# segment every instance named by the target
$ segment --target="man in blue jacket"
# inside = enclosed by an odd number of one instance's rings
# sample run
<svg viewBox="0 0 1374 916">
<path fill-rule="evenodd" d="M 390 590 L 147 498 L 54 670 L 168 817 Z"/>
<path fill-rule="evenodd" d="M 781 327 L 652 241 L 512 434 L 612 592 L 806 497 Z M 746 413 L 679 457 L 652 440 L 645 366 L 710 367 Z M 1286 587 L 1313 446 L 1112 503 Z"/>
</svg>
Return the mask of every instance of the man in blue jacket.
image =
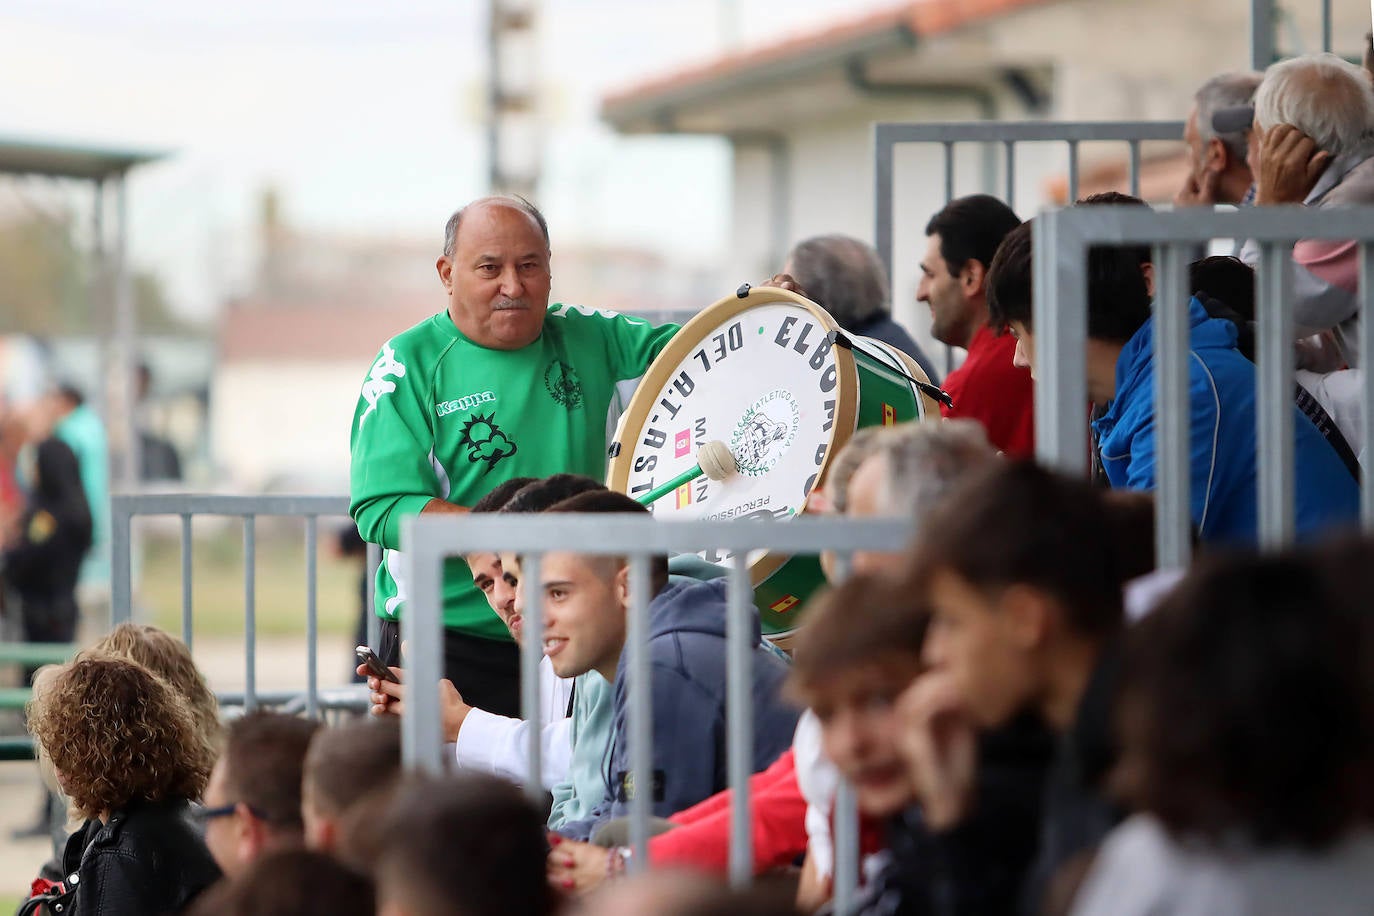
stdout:
<svg viewBox="0 0 1374 916">
<path fill-rule="evenodd" d="M 727 581 L 669 582 L 666 559 L 656 557 L 652 566 L 649 649 L 650 653 L 653 731 L 652 812 L 664 818 L 727 788 L 725 731 Z M 572 677 L 595 670 L 615 686 L 612 733 L 604 767 L 605 796 L 588 819 L 564 823 L 558 832 L 571 839 L 587 840 L 601 823 L 626 814 L 635 788 L 630 773 L 626 632 L 629 601 L 629 570 L 625 559 L 556 552 L 543 556 L 538 584 L 520 576 L 516 612 L 524 605 L 525 589 L 539 587 L 543 593 L 545 653 L 559 677 Z M 755 617 L 752 696 L 754 721 L 753 771 L 764 769 L 790 746 L 799 712 L 781 697 L 787 666 L 763 645 Z M 648 513 L 645 508 L 621 493 L 604 491 L 584 493 L 557 505 L 549 512 Z M 518 558 L 503 555 L 503 563 L 518 564 Z"/>
<path fill-rule="evenodd" d="M 1190 496 L 1192 523 L 1203 542 L 1252 545 L 1258 540 L 1258 467 L 1256 367 L 1236 349 L 1237 329 L 1230 321 L 1211 318 L 1198 298 L 1188 303 L 1189 336 Z M 1149 281 L 1134 249 L 1095 248 L 1088 257 L 1087 390 L 1093 403 L 1109 405 L 1105 414 L 1093 424 L 1106 474 L 1112 486 L 1151 491 L 1156 487 L 1154 332 Z M 1359 488 L 1333 449 L 1295 405 L 1294 410 L 1297 535 L 1305 538 L 1358 519 Z M 989 308 L 993 325 L 1010 331 L 1018 338 L 1016 361 L 1035 372 L 1031 298 L 1031 225 L 1027 223 L 1007 235 L 990 269 Z"/>
</svg>

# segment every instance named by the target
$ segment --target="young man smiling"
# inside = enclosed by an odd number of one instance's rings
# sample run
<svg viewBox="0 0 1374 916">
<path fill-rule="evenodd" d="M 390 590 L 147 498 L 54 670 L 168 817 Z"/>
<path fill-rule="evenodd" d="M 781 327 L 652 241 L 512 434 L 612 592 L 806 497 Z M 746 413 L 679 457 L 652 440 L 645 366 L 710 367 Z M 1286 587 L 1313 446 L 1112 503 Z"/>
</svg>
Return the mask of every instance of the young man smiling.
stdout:
<svg viewBox="0 0 1374 916">
<path fill-rule="evenodd" d="M 652 805 L 655 816 L 667 817 L 725 788 L 725 662 L 726 582 L 669 582 L 667 560 L 660 557 L 652 561 L 649 611 L 653 737 Z M 630 590 L 627 560 L 554 551 L 541 558 L 539 583 L 521 580 L 515 610 L 520 613 L 527 588 L 541 588 L 545 619 L 545 653 L 558 677 L 573 677 L 595 671 L 614 688 L 611 738 L 601 800 L 587 817 L 560 825 L 561 835 L 585 841 L 601 823 L 626 813 L 635 788 L 630 774 L 627 713 L 628 688 L 624 660 Z M 754 732 L 753 770 L 762 770 L 788 748 L 799 713 L 779 697 L 787 666 L 763 646 L 755 621 L 753 669 Z M 549 510 L 558 513 L 648 514 L 646 508 L 624 495 L 607 491 L 581 494 Z M 518 557 L 504 555 L 502 564 L 519 576 Z"/>
</svg>

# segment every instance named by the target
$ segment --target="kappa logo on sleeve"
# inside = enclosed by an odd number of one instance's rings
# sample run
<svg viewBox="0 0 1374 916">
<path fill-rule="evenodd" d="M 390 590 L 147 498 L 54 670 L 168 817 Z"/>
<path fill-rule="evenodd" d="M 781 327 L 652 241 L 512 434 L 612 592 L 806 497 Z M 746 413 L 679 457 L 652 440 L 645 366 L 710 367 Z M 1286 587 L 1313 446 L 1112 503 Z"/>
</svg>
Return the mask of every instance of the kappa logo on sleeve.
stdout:
<svg viewBox="0 0 1374 916">
<path fill-rule="evenodd" d="M 371 369 L 368 378 L 362 386 L 362 395 L 369 405 L 358 421 L 360 430 L 370 414 L 376 410 L 379 399 L 384 395 L 394 392 L 397 386 L 390 378 L 403 378 L 407 372 L 405 366 L 395 358 L 395 350 L 388 344 L 383 345 L 381 353 Z"/>
<path fill-rule="evenodd" d="M 468 449 L 467 457 L 470 463 L 484 462 L 487 466 L 485 473 L 489 473 L 501 461 L 515 454 L 518 450 L 516 444 L 510 440 L 495 422 L 494 411 L 489 415 L 474 414 L 463 428 L 459 444 Z"/>
</svg>

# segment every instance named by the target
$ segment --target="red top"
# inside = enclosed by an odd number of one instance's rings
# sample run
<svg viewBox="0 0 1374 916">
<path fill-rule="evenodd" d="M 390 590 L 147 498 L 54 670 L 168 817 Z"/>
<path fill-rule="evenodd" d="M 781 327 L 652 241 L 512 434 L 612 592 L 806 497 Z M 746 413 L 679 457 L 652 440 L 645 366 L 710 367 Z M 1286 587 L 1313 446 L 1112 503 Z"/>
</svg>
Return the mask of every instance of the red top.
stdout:
<svg viewBox="0 0 1374 916">
<path fill-rule="evenodd" d="M 945 418 L 963 417 L 976 420 L 983 425 L 993 446 L 1010 457 L 1032 457 L 1034 453 L 1033 384 L 1029 371 L 1012 365 L 1017 340 L 1010 334 L 999 335 L 984 326 L 977 331 L 969 348 L 967 357 L 961 367 L 948 375 L 942 387 L 955 403 L 953 408 L 941 407 Z"/>
</svg>

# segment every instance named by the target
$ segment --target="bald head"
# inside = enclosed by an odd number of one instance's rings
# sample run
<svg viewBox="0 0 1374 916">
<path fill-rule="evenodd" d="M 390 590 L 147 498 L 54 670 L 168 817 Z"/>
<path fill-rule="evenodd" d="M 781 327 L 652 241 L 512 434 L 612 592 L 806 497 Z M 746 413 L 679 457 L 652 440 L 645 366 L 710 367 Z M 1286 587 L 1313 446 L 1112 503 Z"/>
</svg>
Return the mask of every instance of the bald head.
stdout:
<svg viewBox="0 0 1374 916">
<path fill-rule="evenodd" d="M 459 228 L 465 216 L 476 211 L 494 207 L 510 208 L 522 213 L 532 221 L 542 236 L 547 249 L 550 245 L 550 236 L 545 218 L 536 207 L 524 198 L 517 195 L 491 195 L 473 200 L 453 213 L 446 224 L 443 254 L 447 257 L 452 257 L 456 246 Z"/>
<path fill-rule="evenodd" d="M 889 289 L 884 267 L 875 249 L 858 239 L 843 235 L 833 234 L 814 237 L 799 243 L 788 256 L 785 272 L 791 274 L 810 298 L 825 309 L 844 327 L 860 324 L 889 310 Z"/>
</svg>

